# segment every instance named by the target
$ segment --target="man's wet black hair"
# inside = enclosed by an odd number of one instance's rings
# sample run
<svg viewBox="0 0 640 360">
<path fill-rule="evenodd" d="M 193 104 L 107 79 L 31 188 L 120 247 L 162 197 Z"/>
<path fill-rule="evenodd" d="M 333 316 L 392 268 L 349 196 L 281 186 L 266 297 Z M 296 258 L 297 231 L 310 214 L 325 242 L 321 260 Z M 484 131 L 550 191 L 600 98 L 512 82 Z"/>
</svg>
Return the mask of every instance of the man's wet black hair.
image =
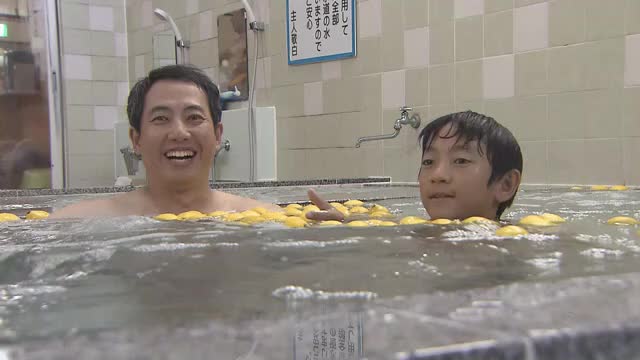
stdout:
<svg viewBox="0 0 640 360">
<path fill-rule="evenodd" d="M 421 132 L 419 137 L 422 147 L 422 154 L 429 150 L 436 136 L 448 125 L 450 126 L 446 134 L 441 134 L 439 138 L 454 138 L 467 144 L 473 141 L 477 141 L 479 154 L 484 155 L 483 146 L 486 151 L 486 155 L 491 167 L 491 174 L 487 186 L 498 180 L 508 172 L 515 169 L 522 173 L 523 167 L 523 160 L 520 147 L 516 139 L 510 131 L 491 117 L 471 111 L 466 111 L 446 115 L 438 118 L 429 123 Z M 515 197 L 515 192 L 513 197 L 498 206 L 496 218 L 499 219 L 505 209 L 511 206 Z"/>
<path fill-rule="evenodd" d="M 134 85 L 129 94 L 127 104 L 127 113 L 131 127 L 140 133 L 140 125 L 143 113 L 146 95 L 155 83 L 162 80 L 172 80 L 181 81 L 194 84 L 204 92 L 206 96 L 214 125 L 217 125 L 221 120 L 221 110 L 219 89 L 202 70 L 190 65 L 169 65 L 152 70 L 147 77 L 141 79 Z"/>
</svg>

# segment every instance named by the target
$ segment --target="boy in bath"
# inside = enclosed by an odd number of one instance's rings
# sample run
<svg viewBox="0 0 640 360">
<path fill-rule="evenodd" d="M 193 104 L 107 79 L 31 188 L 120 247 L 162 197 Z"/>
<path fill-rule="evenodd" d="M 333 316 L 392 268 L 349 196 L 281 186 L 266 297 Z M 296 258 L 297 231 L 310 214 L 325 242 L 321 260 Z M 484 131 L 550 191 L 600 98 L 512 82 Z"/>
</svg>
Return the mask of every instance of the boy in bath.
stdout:
<svg viewBox="0 0 640 360">
<path fill-rule="evenodd" d="M 505 209 L 511 205 L 520 184 L 523 165 L 521 150 L 515 138 L 509 130 L 490 117 L 470 111 L 447 114 L 429 123 L 419 134 L 422 147 L 422 160 L 418 178 L 422 203 L 431 218 L 464 219 L 473 216 L 478 216 L 498 221 Z M 310 218 L 316 220 L 344 220 L 343 216 L 311 189 L 308 197 L 324 211 L 306 214 Z"/>
</svg>

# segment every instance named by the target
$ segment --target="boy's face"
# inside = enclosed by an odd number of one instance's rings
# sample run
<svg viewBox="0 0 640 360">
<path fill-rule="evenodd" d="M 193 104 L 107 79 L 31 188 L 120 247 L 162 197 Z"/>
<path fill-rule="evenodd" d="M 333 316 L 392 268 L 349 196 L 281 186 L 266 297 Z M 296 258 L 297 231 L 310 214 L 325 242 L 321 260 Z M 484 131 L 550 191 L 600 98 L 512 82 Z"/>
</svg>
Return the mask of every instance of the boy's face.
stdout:
<svg viewBox="0 0 640 360">
<path fill-rule="evenodd" d="M 439 133 L 435 135 L 430 147 L 423 155 L 419 178 L 420 191 L 422 203 L 431 218 L 464 219 L 471 216 L 480 216 L 490 219 L 496 219 L 496 212 L 502 197 L 499 189 L 500 181 L 495 181 L 489 186 L 488 182 L 492 169 L 487 157 L 484 145 L 481 145 L 482 155 L 478 150 L 478 144 L 476 140 L 465 144 L 465 140 L 456 137 L 450 138 L 440 138 L 449 132 L 451 126 L 447 125 L 441 129 Z"/>
</svg>

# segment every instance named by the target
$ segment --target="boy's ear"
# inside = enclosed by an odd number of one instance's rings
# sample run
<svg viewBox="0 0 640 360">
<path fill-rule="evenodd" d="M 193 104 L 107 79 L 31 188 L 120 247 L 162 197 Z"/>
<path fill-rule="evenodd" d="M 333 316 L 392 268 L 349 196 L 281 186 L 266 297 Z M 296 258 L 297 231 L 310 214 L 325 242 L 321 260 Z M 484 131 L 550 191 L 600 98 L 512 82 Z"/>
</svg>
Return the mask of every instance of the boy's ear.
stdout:
<svg viewBox="0 0 640 360">
<path fill-rule="evenodd" d="M 497 181 L 495 190 L 496 192 L 496 199 L 498 203 L 502 203 L 512 198 L 517 190 L 520 184 L 521 178 L 521 172 L 515 169 L 512 169 L 506 173 Z"/>
</svg>

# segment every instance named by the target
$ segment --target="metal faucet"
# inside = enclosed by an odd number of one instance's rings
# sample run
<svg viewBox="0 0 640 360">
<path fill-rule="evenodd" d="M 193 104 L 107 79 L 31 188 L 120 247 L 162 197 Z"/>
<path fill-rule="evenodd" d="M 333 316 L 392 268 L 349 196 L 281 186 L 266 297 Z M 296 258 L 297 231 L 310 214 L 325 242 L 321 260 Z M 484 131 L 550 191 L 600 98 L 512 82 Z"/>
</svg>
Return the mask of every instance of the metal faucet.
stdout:
<svg viewBox="0 0 640 360">
<path fill-rule="evenodd" d="M 225 140 L 220 148 L 218 148 L 214 156 L 214 159 L 217 158 L 217 157 L 222 150 L 229 151 L 231 146 L 231 144 L 229 140 L 227 140 L 229 139 Z"/>
<path fill-rule="evenodd" d="M 401 111 L 401 115 L 399 119 L 397 119 L 393 127 L 395 132 L 389 134 L 364 137 L 359 137 L 354 147 L 359 148 L 362 142 L 371 141 L 390 139 L 397 137 L 403 125 L 409 125 L 415 129 L 419 128 L 421 121 L 419 114 L 415 113 L 409 117 L 409 111 L 412 111 L 413 109 L 409 107 L 404 106 L 400 109 Z"/>
</svg>

